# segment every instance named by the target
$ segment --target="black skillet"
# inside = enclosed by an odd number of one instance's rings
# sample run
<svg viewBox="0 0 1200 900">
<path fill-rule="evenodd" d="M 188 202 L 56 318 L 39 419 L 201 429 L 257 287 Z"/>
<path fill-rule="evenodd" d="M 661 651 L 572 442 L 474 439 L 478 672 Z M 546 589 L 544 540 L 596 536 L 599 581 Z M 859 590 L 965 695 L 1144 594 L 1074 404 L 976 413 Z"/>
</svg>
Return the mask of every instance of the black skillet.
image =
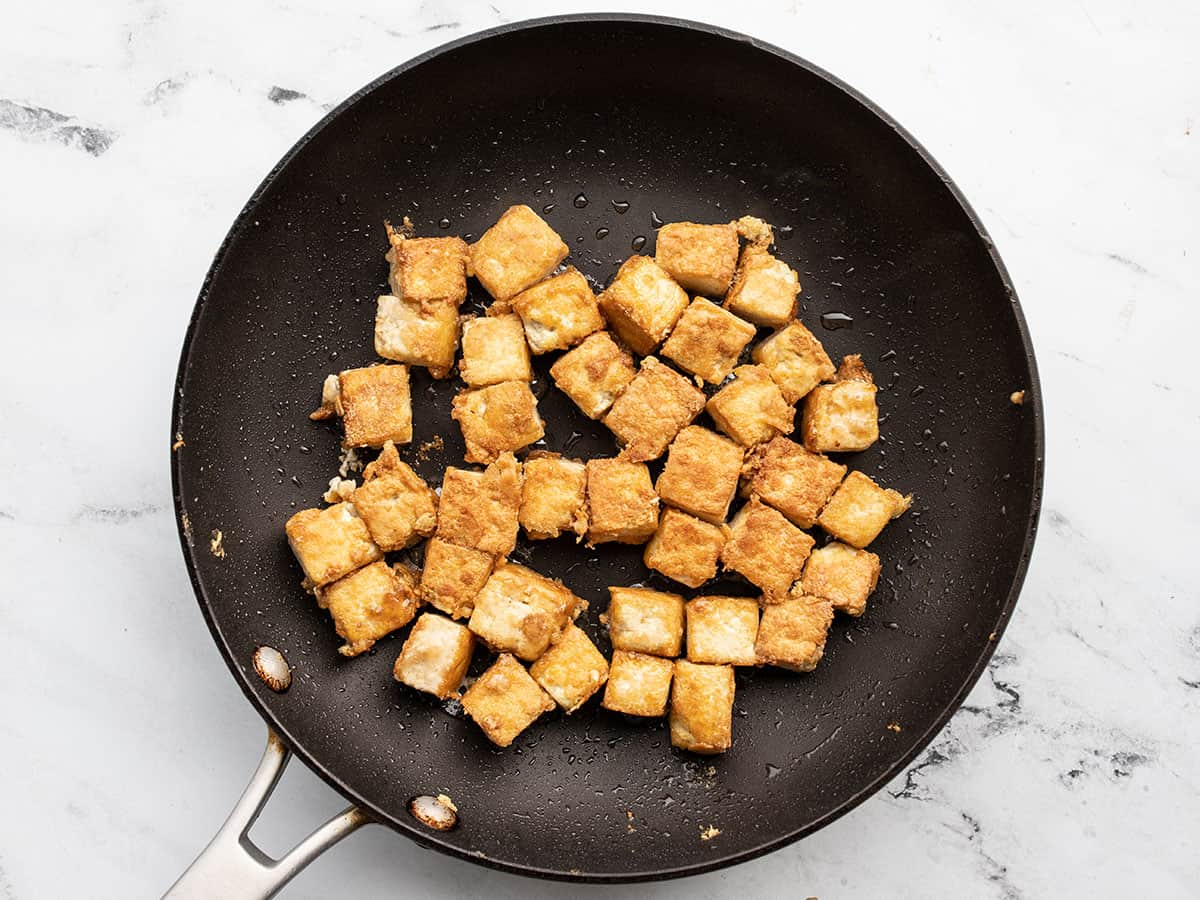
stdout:
<svg viewBox="0 0 1200 900">
<path fill-rule="evenodd" d="M 752 39 L 708 26 L 639 16 L 587 15 L 512 24 L 451 43 L 391 71 L 344 102 L 306 135 L 271 172 L 234 223 L 200 293 L 182 352 L 172 433 L 183 435 L 171 466 L 184 552 L 202 611 L 232 673 L 282 744 L 274 742 L 239 811 L 175 893 L 224 882 L 225 858 L 283 762 L 285 745 L 357 806 L 284 863 L 231 882 L 265 897 L 324 846 L 368 819 L 461 859 L 527 875 L 608 882 L 678 877 L 745 861 L 807 835 L 859 804 L 904 768 L 942 727 L 984 669 L 1016 602 L 1034 539 L 1042 478 L 1042 414 L 1032 347 L 1008 274 L 980 222 L 944 172 L 902 127 L 850 88 L 801 59 Z M 739 670 L 732 751 L 717 758 L 690 757 L 671 748 L 663 721 L 631 722 L 589 704 L 575 716 L 546 715 L 507 750 L 494 749 L 472 722 L 393 682 L 390 670 L 403 638 L 392 636 L 363 658 L 342 660 L 331 624 L 299 586 L 300 575 L 281 533 L 294 510 L 316 504 L 339 456 L 337 429 L 307 420 L 326 373 L 372 362 L 374 298 L 385 289 L 383 220 L 409 216 L 421 234 L 478 235 L 514 202 L 538 208 L 573 248 L 570 261 L 601 285 L 640 241 L 652 252 L 656 222 L 723 221 L 748 212 L 777 224 L 777 252 L 802 273 L 802 319 L 819 332 L 832 356 L 860 352 L 880 383 L 883 439 L 847 462 L 916 497 L 915 506 L 872 546 L 885 562 L 880 586 L 861 620 L 838 617 L 816 673 Z M 584 549 L 559 541 L 522 544 L 517 556 L 589 600 L 585 629 L 608 651 L 597 617 L 607 604 L 606 585 L 646 581 L 639 548 Z M 415 439 L 405 456 L 435 485 L 447 464 L 461 465 L 463 445 L 448 410 L 456 385 L 413 370 Z M 614 454 L 612 438 L 549 385 L 543 356 L 537 384 L 549 448 L 583 456 Z M 411 797 L 448 793 L 461 810 L 457 829 L 436 833 L 409 815 Z M 276 695 L 255 674 L 251 655 L 263 643 L 281 649 L 296 671 L 290 691 Z M 437 436 L 445 446 L 419 457 L 413 449 Z M 746 584 L 726 583 L 705 589 L 749 593 Z M 210 551 L 215 530 L 223 533 L 223 558 Z M 487 300 L 473 284 L 470 309 Z"/>
</svg>

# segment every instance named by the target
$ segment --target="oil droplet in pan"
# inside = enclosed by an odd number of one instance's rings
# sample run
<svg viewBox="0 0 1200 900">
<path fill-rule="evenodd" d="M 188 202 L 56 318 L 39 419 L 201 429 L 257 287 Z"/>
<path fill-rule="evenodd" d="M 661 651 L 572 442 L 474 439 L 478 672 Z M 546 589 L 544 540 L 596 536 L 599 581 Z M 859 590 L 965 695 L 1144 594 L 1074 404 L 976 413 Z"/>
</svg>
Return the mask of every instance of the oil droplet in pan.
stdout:
<svg viewBox="0 0 1200 900">
<path fill-rule="evenodd" d="M 634 237 L 631 243 L 631 248 L 636 252 L 640 252 L 645 246 L 647 239 L 645 236 L 640 235 L 635 237 Z"/>
<path fill-rule="evenodd" d="M 623 201 L 613 200 L 612 203 L 613 209 L 619 214 L 624 214 L 630 209 L 630 203 L 627 201 Z"/>
<path fill-rule="evenodd" d="M 828 330 L 837 330 L 853 327 L 853 319 L 850 315 L 840 312 L 829 312 L 822 314 L 820 318 L 822 326 Z"/>
<path fill-rule="evenodd" d="M 577 208 L 585 208 L 588 204 L 588 199 L 584 193 L 580 193 L 573 199 L 573 205 Z"/>
<path fill-rule="evenodd" d="M 596 230 L 595 235 L 596 239 L 603 239 L 608 236 L 610 232 L 608 228 L 602 227 Z"/>
</svg>

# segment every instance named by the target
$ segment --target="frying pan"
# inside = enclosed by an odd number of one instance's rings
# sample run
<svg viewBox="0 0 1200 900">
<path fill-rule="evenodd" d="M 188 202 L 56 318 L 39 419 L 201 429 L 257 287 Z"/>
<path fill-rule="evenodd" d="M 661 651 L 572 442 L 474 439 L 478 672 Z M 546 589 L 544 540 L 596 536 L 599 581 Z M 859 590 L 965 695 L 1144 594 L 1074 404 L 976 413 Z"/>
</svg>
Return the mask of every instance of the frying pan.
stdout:
<svg viewBox="0 0 1200 900">
<path fill-rule="evenodd" d="M 345 101 L 307 134 L 266 178 L 233 225 L 203 285 L 184 344 L 174 409 L 172 471 L 182 545 L 201 611 L 234 677 L 270 728 L 268 753 L 229 822 L 171 895 L 268 896 L 318 852 L 367 820 L 453 856 L 516 873 L 568 880 L 615 882 L 670 878 L 731 865 L 796 841 L 856 806 L 900 771 L 936 734 L 980 675 L 1014 607 L 1036 531 L 1042 476 L 1042 413 L 1032 346 L 1009 278 L 981 223 L 930 154 L 882 111 L 834 77 L 777 48 L 710 26 L 642 16 L 586 15 L 523 22 L 461 39 L 396 68 Z M 822 664 L 812 674 L 738 670 L 733 749 L 722 757 L 693 757 L 671 748 L 664 721 L 630 721 L 589 704 L 573 716 L 545 715 L 508 750 L 495 749 L 462 712 L 394 683 L 390 670 L 403 636 L 386 638 L 368 656 L 343 660 L 329 619 L 304 592 L 281 526 L 296 509 L 315 505 L 339 463 L 338 429 L 308 420 L 326 373 L 372 362 L 374 298 L 387 290 L 382 221 L 409 216 L 421 234 L 478 235 L 514 202 L 532 204 L 565 237 L 575 266 L 601 285 L 662 220 L 723 221 L 751 212 L 777 225 L 777 253 L 802 273 L 802 320 L 817 329 L 832 357 L 860 352 L 879 382 L 883 438 L 846 462 L 917 498 L 872 546 L 885 563 L 880 585 L 861 620 L 837 617 Z M 281 861 L 268 859 L 245 834 L 291 751 L 354 804 Z M 564 582 L 592 605 L 580 623 L 607 654 L 607 637 L 597 621 L 611 584 L 660 583 L 643 569 L 640 546 L 587 549 L 563 540 L 520 544 L 516 558 Z M 465 449 L 448 409 L 457 385 L 413 370 L 415 439 L 404 455 L 434 485 Z M 535 381 L 550 448 L 578 456 L 614 455 L 613 438 L 551 387 L 542 356 Z M 412 797 L 443 792 L 458 804 L 459 825 L 433 832 L 407 812 Z M 290 691 L 275 694 L 255 675 L 251 656 L 260 644 L 279 648 L 295 670 Z M 747 585 L 728 581 L 704 587 L 705 593 L 752 593 Z M 483 292 L 474 284 L 465 311 L 483 309 Z M 219 530 L 225 555 L 211 552 Z"/>
</svg>

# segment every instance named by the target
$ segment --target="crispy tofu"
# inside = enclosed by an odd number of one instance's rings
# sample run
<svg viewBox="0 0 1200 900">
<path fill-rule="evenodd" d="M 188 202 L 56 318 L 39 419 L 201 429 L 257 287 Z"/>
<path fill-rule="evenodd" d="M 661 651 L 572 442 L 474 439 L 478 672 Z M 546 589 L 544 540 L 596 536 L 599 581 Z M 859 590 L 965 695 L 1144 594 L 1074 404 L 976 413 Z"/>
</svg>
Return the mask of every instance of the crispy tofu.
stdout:
<svg viewBox="0 0 1200 900">
<path fill-rule="evenodd" d="M 390 248 L 386 255 L 389 266 L 389 285 L 394 296 L 420 303 L 443 301 L 459 306 L 465 298 L 467 293 L 466 277 L 468 250 L 466 243 L 458 237 L 418 238 L 406 237 L 401 231 L 388 227 Z"/>
<path fill-rule="evenodd" d="M 469 617 L 474 608 L 474 599 L 486 582 L 492 571 L 496 558 L 490 553 L 457 545 L 437 538 L 431 538 L 426 545 L 420 587 L 422 600 L 456 619 Z"/>
<path fill-rule="evenodd" d="M 835 373 L 834 366 L 820 342 L 804 325 L 797 321 L 792 321 L 755 346 L 751 355 L 753 362 L 765 368 L 778 385 L 786 401 L 793 404 L 805 396 L 819 384 L 832 379 Z"/>
<path fill-rule="evenodd" d="M 585 633 L 574 624 L 569 624 L 552 646 L 535 661 L 529 670 L 532 677 L 568 715 L 575 711 L 604 685 L 608 677 L 608 662 Z"/>
<path fill-rule="evenodd" d="M 391 295 L 383 295 L 378 298 L 374 337 L 375 352 L 382 358 L 427 368 L 434 378 L 446 378 L 453 367 L 459 334 L 458 303 L 445 300 L 423 302 L 418 300 L 404 299 Z"/>
<path fill-rule="evenodd" d="M 694 384 L 654 357 L 647 357 L 642 363 L 637 375 L 616 399 L 603 422 L 614 434 L 623 448 L 622 456 L 636 462 L 654 459 L 661 455 L 676 435 L 696 417 L 704 407 L 705 396 Z"/>
<path fill-rule="evenodd" d="M 680 659 L 674 662 L 674 680 L 671 691 L 669 725 L 672 745 L 683 750 L 699 754 L 716 754 L 728 750 L 732 742 L 732 715 L 735 687 L 734 671 L 731 665 L 704 665 Z"/>
<path fill-rule="evenodd" d="M 564 350 L 575 345 L 588 336 L 604 328 L 604 324 L 595 295 L 585 277 L 572 267 L 523 291 L 512 299 L 511 306 L 522 321 L 529 347 L 535 355 L 555 350 Z"/>
<path fill-rule="evenodd" d="M 716 524 L 724 522 L 731 502 L 737 490 L 739 477 L 743 464 L 743 448 L 734 442 L 700 426 L 688 426 L 680 431 L 670 446 L 666 462 L 656 484 L 657 493 L 663 502 L 704 520 Z"/>
<path fill-rule="evenodd" d="M 291 548 L 302 568 L 308 583 L 313 586 L 322 586 L 381 558 L 382 552 L 372 539 L 366 525 L 360 517 L 352 503 L 342 502 L 323 509 L 308 509 L 297 512 L 286 522 L 285 531 Z"/>
<path fill-rule="evenodd" d="M 618 458 L 614 459 L 593 459 L 586 462 L 587 479 L 588 523 L 587 540 L 589 545 L 608 542 L 637 544 L 646 542 L 657 528 L 658 512 L 658 499 L 651 482 L 648 468 L 643 464 Z"/>
<path fill-rule="evenodd" d="M 798 274 L 785 263 L 775 258 L 763 247 L 750 243 L 742 251 L 733 284 L 725 298 L 724 305 L 726 309 L 756 324 L 775 327 L 784 325 L 794 318 L 800 289 Z"/>
<path fill-rule="evenodd" d="M 496 568 L 474 600 L 474 608 L 468 624 L 470 630 L 496 651 L 510 652 L 527 661 L 535 660 L 545 651 L 555 637 L 586 607 L 586 603 L 559 582 L 545 577 L 523 566 L 505 563 Z"/>
<path fill-rule="evenodd" d="M 462 699 L 463 708 L 495 745 L 506 748 L 542 714 L 555 708 L 555 702 L 534 680 L 525 669 L 512 655 L 504 653 L 467 690 Z"/>
<path fill-rule="evenodd" d="M 665 657 L 679 656 L 683 636 L 684 622 L 684 601 L 681 595 L 640 588 L 614 586 L 609 588 L 610 605 L 606 615 L 613 649 L 632 651 Z"/>
<path fill-rule="evenodd" d="M 630 651 L 614 650 L 606 688 L 601 705 L 606 709 L 630 715 L 645 717 L 658 717 L 666 713 L 674 667 L 672 660 Z"/>
<path fill-rule="evenodd" d="M 388 441 L 379 457 L 364 469 L 364 484 L 356 489 L 351 496 L 355 508 L 367 527 L 375 543 L 386 552 L 403 549 L 432 534 L 437 524 L 437 495 L 411 467 L 401 460 L 394 444 Z"/>
<path fill-rule="evenodd" d="M 511 206 L 470 248 L 471 271 L 493 298 L 500 301 L 508 300 L 550 274 L 568 255 L 569 249 L 556 232 L 527 205 Z"/>
<path fill-rule="evenodd" d="M 833 619 L 833 609 L 829 601 L 795 590 L 782 602 L 764 606 L 756 643 L 756 653 L 760 663 L 772 665 L 800 672 L 812 671 L 823 656 L 827 635 Z"/>
<path fill-rule="evenodd" d="M 471 318 L 464 321 L 462 327 L 462 358 L 459 364 L 461 377 L 467 385 L 475 387 L 486 386 L 508 381 L 530 381 L 532 377 L 530 356 L 520 318 L 515 313 Z"/>
<path fill-rule="evenodd" d="M 759 664 L 754 647 L 759 626 L 759 602 L 753 598 L 725 596 L 707 596 L 693 598 L 686 605 L 686 643 L 688 660 L 697 663 L 751 666 Z"/>
<path fill-rule="evenodd" d="M 657 531 L 646 546 L 643 559 L 647 567 L 689 587 L 698 587 L 715 576 L 720 553 L 726 538 L 722 528 L 673 508 L 663 508 Z"/>
<path fill-rule="evenodd" d="M 879 434 L 876 397 L 877 389 L 869 372 L 857 354 L 844 358 L 837 372 L 837 380 L 832 384 L 819 385 L 808 394 L 804 402 L 801 429 L 804 445 L 813 452 L 852 452 L 865 450 L 878 440 Z"/>
<path fill-rule="evenodd" d="M 737 228 L 731 224 L 704 225 L 687 222 L 668 223 L 659 229 L 656 240 L 655 262 L 686 290 L 708 296 L 723 297 L 729 288 L 737 266 L 739 246 Z"/>
<path fill-rule="evenodd" d="M 789 434 L 793 430 L 795 411 L 786 401 L 768 372 L 760 366 L 740 366 L 734 370 L 734 379 L 722 388 L 708 400 L 706 408 L 719 429 L 745 447 L 750 447 L 769 440 L 777 434 Z"/>
<path fill-rule="evenodd" d="M 530 538 L 535 540 L 555 538 L 564 532 L 570 532 L 581 538 L 587 531 L 586 487 L 587 470 L 582 462 L 550 453 L 533 453 L 525 460 L 521 504 L 519 514 L 520 524 Z"/>
<path fill-rule="evenodd" d="M 465 457 L 468 462 L 493 463 L 502 453 L 518 450 L 541 439 L 544 434 L 544 424 L 537 411 L 537 401 L 526 381 L 508 381 L 485 387 L 464 390 L 454 397 L 451 415 L 459 423 L 466 447 Z"/>
<path fill-rule="evenodd" d="M 599 419 L 607 412 L 615 400 L 636 375 L 632 356 L 615 342 L 607 332 L 601 331 L 589 336 L 578 346 L 564 354 L 551 366 L 550 373 L 557 386 L 591 419 Z"/>
<path fill-rule="evenodd" d="M 516 543 L 521 492 L 520 466 L 511 454 L 504 454 L 482 473 L 448 466 L 444 474 L 439 506 L 436 535 L 443 540 L 498 556 L 506 556 L 513 551 Z"/>
<path fill-rule="evenodd" d="M 812 453 L 785 437 L 779 436 L 751 451 L 744 470 L 743 493 L 747 496 L 757 496 L 764 502 L 781 512 L 797 526 L 807 529 L 814 525 L 819 514 L 842 480 L 847 468 L 819 454 Z"/>
<path fill-rule="evenodd" d="M 874 540 L 890 520 L 904 513 L 912 503 L 912 496 L 904 496 L 894 490 L 882 488 L 862 472 L 852 471 L 834 494 L 816 521 L 823 529 L 850 546 L 860 549 L 864 548 Z"/>
<path fill-rule="evenodd" d="M 689 303 L 687 293 L 649 256 L 632 256 L 622 264 L 614 280 L 598 299 L 600 309 L 612 328 L 631 350 L 640 355 L 649 354 L 664 340 Z"/>
<path fill-rule="evenodd" d="M 395 680 L 443 700 L 456 695 L 470 665 L 475 638 L 465 626 L 435 614 L 424 613 L 418 619 L 410 632 L 394 665 L 393 673 Z"/>
<path fill-rule="evenodd" d="M 662 355 L 689 372 L 712 384 L 719 384 L 732 372 L 742 351 L 755 338 L 756 330 L 754 326 L 710 301 L 697 296 L 683 313 L 661 350 Z"/>
<path fill-rule="evenodd" d="M 790 522 L 779 512 L 753 498 L 736 513 L 730 524 L 728 537 L 721 556 L 725 568 L 739 573 L 762 590 L 768 601 L 783 597 L 800 575 L 814 543 L 813 539 Z"/>
<path fill-rule="evenodd" d="M 412 410 L 408 367 L 403 365 L 379 365 L 342 371 L 338 374 L 339 398 L 345 432 L 343 442 L 343 447 L 381 447 L 388 441 L 405 444 L 412 441 Z"/>
<path fill-rule="evenodd" d="M 344 656 L 356 656 L 370 649 L 377 640 L 406 625 L 413 619 L 420 604 L 417 589 L 417 572 L 403 565 L 390 566 L 381 560 L 365 566 L 333 582 L 315 589 L 318 605 L 330 612 L 337 632 L 346 642 L 338 651 Z"/>
<path fill-rule="evenodd" d="M 881 570 L 880 559 L 876 554 L 837 542 L 833 542 L 825 546 L 814 549 L 810 555 L 799 585 L 803 593 L 828 600 L 836 610 L 858 617 L 865 611 L 867 600 L 876 587 Z"/>
</svg>

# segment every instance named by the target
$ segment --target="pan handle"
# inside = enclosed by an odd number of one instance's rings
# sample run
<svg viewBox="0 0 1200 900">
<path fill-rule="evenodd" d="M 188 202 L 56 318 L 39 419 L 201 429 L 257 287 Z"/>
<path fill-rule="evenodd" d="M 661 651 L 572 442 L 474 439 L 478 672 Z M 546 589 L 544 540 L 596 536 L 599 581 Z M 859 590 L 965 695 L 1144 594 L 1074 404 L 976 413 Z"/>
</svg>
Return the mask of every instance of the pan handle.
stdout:
<svg viewBox="0 0 1200 900">
<path fill-rule="evenodd" d="M 359 808 L 351 806 L 322 825 L 280 859 L 271 858 L 251 840 L 248 833 L 270 797 L 290 757 L 290 753 L 279 738 L 269 729 L 266 750 L 253 776 L 228 818 L 208 845 L 164 896 L 163 900 L 207 900 L 218 897 L 234 900 L 265 900 L 272 897 L 318 855 L 370 821 Z"/>
</svg>

